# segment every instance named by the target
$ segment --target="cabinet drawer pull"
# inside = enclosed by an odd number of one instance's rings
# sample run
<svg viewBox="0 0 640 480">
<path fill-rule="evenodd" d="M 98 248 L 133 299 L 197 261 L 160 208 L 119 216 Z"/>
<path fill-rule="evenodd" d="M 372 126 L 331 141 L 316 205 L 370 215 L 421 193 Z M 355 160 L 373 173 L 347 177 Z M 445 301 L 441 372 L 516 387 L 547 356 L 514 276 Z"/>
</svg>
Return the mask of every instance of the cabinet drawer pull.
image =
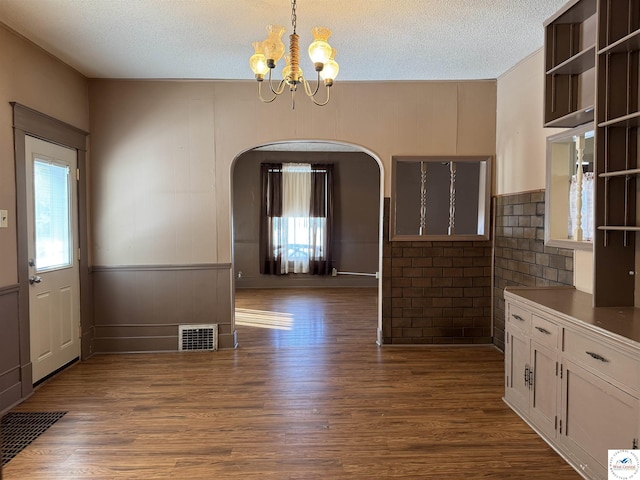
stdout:
<svg viewBox="0 0 640 480">
<path fill-rule="evenodd" d="M 588 351 L 585 352 L 585 353 L 595 359 L 606 363 L 610 362 L 604 357 L 596 353 Z"/>
<path fill-rule="evenodd" d="M 535 328 L 542 333 L 547 335 L 551 335 L 551 332 L 542 327 L 536 326 Z"/>
<path fill-rule="evenodd" d="M 519 321 L 524 322 L 524 319 L 520 316 L 516 314 L 512 314 L 512 317 Z"/>
</svg>

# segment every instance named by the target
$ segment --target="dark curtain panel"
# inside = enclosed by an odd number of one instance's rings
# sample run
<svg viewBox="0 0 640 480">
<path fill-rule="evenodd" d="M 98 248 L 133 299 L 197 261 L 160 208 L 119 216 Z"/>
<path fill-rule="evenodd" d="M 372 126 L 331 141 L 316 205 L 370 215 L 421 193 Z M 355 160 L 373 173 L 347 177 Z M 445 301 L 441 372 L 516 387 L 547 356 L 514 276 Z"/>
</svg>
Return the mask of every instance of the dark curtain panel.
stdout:
<svg viewBox="0 0 640 480">
<path fill-rule="evenodd" d="M 324 245 L 324 249 L 318 248 L 316 244 L 317 239 L 315 235 L 312 236 L 312 244 L 309 269 L 309 274 L 322 275 L 330 275 L 332 268 L 332 230 L 333 202 L 333 164 L 311 164 L 312 173 L 311 178 L 312 185 L 311 190 L 310 214 L 311 220 L 324 218 L 326 223 L 324 231 L 324 238 L 321 243 Z"/>
<path fill-rule="evenodd" d="M 282 164 L 264 163 L 261 166 L 261 200 L 260 223 L 259 248 L 260 274 L 281 274 L 281 252 L 276 250 L 274 243 L 278 237 L 274 238 L 270 233 L 273 232 L 273 225 L 282 214 Z"/>
</svg>

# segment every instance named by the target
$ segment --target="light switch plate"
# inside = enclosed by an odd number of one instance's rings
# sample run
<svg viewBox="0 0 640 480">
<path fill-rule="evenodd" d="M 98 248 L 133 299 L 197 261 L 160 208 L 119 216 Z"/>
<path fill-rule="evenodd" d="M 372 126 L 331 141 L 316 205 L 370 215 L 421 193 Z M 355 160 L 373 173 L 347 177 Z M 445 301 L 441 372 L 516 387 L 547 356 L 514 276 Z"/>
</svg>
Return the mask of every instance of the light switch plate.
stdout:
<svg viewBox="0 0 640 480">
<path fill-rule="evenodd" d="M 8 210 L 0 210 L 0 228 L 8 228 Z"/>
</svg>

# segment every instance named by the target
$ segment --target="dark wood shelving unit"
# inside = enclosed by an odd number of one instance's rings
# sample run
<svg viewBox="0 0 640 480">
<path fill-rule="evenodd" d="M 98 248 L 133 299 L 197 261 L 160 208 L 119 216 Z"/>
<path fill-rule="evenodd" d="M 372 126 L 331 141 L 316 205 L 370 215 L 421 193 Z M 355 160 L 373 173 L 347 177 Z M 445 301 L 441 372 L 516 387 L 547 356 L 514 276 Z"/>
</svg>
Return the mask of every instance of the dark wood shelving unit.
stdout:
<svg viewBox="0 0 640 480">
<path fill-rule="evenodd" d="M 598 36 L 596 110 L 596 188 L 595 223 L 597 227 L 594 244 L 594 306 L 635 306 L 636 232 L 640 231 L 636 217 L 636 184 L 638 176 L 638 128 L 640 124 L 639 68 L 640 64 L 640 0 L 598 0 L 597 11 Z"/>
<path fill-rule="evenodd" d="M 549 127 L 563 127 L 570 128 L 590 122 L 594 120 L 593 96 L 595 77 L 596 39 L 596 18 L 597 0 L 575 0 L 570 2 L 545 23 L 545 87 L 544 126 Z"/>
<path fill-rule="evenodd" d="M 639 150 L 640 120 L 640 0 L 572 0 L 545 23 L 545 63 L 544 126 L 549 127 L 572 127 L 595 122 L 595 171 L 596 175 L 594 220 L 596 228 L 594 243 L 594 306 L 635 306 L 636 277 L 636 232 L 640 232 L 640 223 L 637 217 L 637 183 L 640 176 Z"/>
</svg>

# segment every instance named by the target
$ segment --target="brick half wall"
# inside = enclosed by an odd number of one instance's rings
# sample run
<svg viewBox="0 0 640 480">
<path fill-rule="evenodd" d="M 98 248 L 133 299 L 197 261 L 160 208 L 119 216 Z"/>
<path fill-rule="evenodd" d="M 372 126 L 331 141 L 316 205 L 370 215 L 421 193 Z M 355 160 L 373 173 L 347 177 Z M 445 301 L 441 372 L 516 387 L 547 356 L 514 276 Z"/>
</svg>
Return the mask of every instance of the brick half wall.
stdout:
<svg viewBox="0 0 640 480">
<path fill-rule="evenodd" d="M 505 306 L 503 291 L 506 286 L 550 286 L 573 285 L 573 250 L 544 246 L 545 194 L 544 190 L 494 197 L 495 210 L 494 263 L 495 261 L 494 282 L 493 342 L 496 346 L 504 351 Z"/>
<path fill-rule="evenodd" d="M 449 241 L 389 242 L 389 199 L 385 198 L 383 245 L 383 344 L 492 344 L 491 317 L 491 257 L 492 243 L 488 241 Z"/>
</svg>

